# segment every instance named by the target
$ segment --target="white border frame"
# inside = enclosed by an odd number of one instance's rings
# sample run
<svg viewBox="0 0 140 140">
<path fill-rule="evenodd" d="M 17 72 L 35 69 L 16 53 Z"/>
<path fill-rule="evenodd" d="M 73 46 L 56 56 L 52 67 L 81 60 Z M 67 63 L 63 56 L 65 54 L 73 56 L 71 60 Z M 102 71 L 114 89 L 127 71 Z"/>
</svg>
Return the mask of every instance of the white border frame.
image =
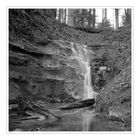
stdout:
<svg viewBox="0 0 140 140">
<path fill-rule="evenodd" d="M 134 87 L 133 89 L 134 81 L 133 77 L 134 63 L 134 57 L 133 59 L 134 54 L 133 50 L 134 46 L 134 6 L 7 6 L 6 9 L 6 20 L 7 25 L 6 32 L 6 40 L 7 48 L 6 46 L 7 57 L 6 62 L 7 62 L 6 66 L 7 73 L 6 77 L 7 81 L 6 96 L 6 120 L 7 124 L 6 131 L 7 134 L 134 134 Z M 131 117 L 132 115 L 131 121 L 132 125 L 131 126 L 131 131 L 90 131 L 86 132 L 82 131 L 44 131 L 46 132 L 36 131 L 32 132 L 28 131 L 27 132 L 23 131 L 19 132 L 13 131 L 9 131 L 9 115 L 8 108 L 9 90 L 9 65 L 8 61 L 9 55 L 9 35 L 9 28 L 8 30 L 9 24 L 9 17 L 8 10 L 11 9 L 31 9 L 29 8 L 34 9 L 42 9 L 59 8 L 100 8 L 131 8 L 132 10 L 132 23 L 131 34 L 132 32 L 131 41 L 132 41 L 131 46 L 131 63 L 132 61 L 131 68 L 131 82 L 132 80 L 131 86 L 132 84 L 131 95 L 132 98 L 131 103 Z"/>
</svg>

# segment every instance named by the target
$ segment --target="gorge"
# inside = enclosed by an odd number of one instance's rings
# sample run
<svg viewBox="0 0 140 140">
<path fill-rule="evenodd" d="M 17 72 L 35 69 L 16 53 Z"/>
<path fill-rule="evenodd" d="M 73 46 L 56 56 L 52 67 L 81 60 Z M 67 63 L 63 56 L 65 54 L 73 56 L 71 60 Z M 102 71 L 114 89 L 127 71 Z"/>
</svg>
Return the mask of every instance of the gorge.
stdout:
<svg viewBox="0 0 140 140">
<path fill-rule="evenodd" d="M 42 13 L 32 12 L 27 13 L 26 10 L 14 9 L 10 9 L 9 12 L 9 94 L 9 131 L 131 131 L 131 49 L 131 32 L 129 28 L 121 28 L 117 31 L 112 31 L 93 33 L 84 32 L 59 22 L 47 15 L 42 15 Z"/>
</svg>

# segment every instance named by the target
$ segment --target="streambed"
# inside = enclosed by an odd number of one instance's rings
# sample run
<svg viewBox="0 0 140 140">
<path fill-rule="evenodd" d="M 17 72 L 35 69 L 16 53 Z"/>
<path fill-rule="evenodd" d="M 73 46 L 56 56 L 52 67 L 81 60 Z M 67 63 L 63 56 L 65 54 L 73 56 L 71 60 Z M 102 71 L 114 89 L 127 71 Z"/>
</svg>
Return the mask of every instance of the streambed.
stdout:
<svg viewBox="0 0 140 140">
<path fill-rule="evenodd" d="M 115 121 L 113 121 L 97 117 L 95 113 L 94 109 L 90 109 L 89 107 L 84 107 L 86 108 L 72 110 L 64 111 L 52 109 L 54 113 L 58 115 L 62 118 L 59 120 L 54 120 L 46 119 L 42 116 L 41 115 L 39 116 L 35 115 L 35 117 L 38 117 L 38 119 L 34 118 L 35 119 L 28 119 L 17 121 L 16 121 L 13 123 L 11 123 L 11 131 L 125 131 L 126 129 L 123 123 Z"/>
</svg>

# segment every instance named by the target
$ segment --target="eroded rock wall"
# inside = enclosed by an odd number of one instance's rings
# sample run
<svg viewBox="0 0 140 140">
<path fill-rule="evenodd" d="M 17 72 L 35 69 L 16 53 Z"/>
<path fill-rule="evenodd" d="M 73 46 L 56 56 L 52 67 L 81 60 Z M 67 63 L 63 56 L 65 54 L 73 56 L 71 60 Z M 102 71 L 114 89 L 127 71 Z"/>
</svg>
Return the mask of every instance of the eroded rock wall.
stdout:
<svg viewBox="0 0 140 140">
<path fill-rule="evenodd" d="M 95 60 L 93 64 L 93 69 L 94 71 L 93 76 L 98 79 L 93 82 L 97 83 L 94 87 L 98 87 L 99 93 L 96 100 L 96 111 L 101 114 L 103 114 L 109 117 L 116 117 L 121 118 L 126 126 L 128 126 L 129 130 L 131 129 L 131 95 L 132 97 L 131 88 L 131 37 L 131 32 L 130 28 L 121 28 L 117 31 L 112 33 L 105 36 L 104 39 L 105 46 L 102 48 L 100 48 L 98 53 L 96 53 L 98 56 Z M 104 85 L 100 84 L 99 83 L 99 81 L 102 81 Z"/>
<path fill-rule="evenodd" d="M 66 96 L 66 100 L 70 100 L 73 98 L 78 98 L 78 99 L 82 98 L 83 90 L 84 79 L 80 65 L 78 68 L 79 63 L 78 62 L 73 56 L 71 42 L 67 42 L 59 40 L 53 40 L 55 41 L 50 41 L 47 45 L 29 44 L 31 45 L 22 42 L 16 43 L 18 42 L 10 42 L 9 47 L 9 76 L 10 100 L 18 97 L 19 96 L 28 97 L 32 97 L 36 99 L 44 99 L 49 100 L 50 97 L 55 97 L 57 102 L 58 101 L 65 100 L 64 96 L 65 98 Z"/>
</svg>

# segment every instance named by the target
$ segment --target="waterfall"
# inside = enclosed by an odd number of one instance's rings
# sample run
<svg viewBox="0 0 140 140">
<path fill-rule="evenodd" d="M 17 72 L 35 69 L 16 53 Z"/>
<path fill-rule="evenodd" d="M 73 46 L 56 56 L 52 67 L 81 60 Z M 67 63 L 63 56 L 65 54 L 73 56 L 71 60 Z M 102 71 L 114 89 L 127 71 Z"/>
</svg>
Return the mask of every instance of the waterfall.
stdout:
<svg viewBox="0 0 140 140">
<path fill-rule="evenodd" d="M 79 67 L 78 65 L 76 66 L 81 68 L 80 69 L 81 72 L 84 77 L 83 90 L 83 99 L 87 99 L 94 98 L 97 96 L 97 93 L 93 91 L 92 86 L 91 79 L 91 75 L 90 58 L 90 51 L 92 51 L 88 49 L 86 45 L 82 45 L 75 43 L 71 42 L 73 57 L 78 61 Z M 85 114 L 82 114 L 83 123 L 82 126 L 83 126 L 82 131 L 88 131 L 90 130 L 90 126 L 92 119 L 92 115 L 94 114 L 90 114 L 86 112 Z"/>
<path fill-rule="evenodd" d="M 87 99 L 94 98 L 96 97 L 97 93 L 93 91 L 92 86 L 91 79 L 91 75 L 90 60 L 89 50 L 88 50 L 86 45 L 82 45 L 75 43 L 71 42 L 72 50 L 74 59 L 76 59 L 77 60 L 79 64 L 80 70 L 84 77 L 84 88 L 83 86 L 84 91 L 83 95 L 83 99 Z"/>
</svg>

